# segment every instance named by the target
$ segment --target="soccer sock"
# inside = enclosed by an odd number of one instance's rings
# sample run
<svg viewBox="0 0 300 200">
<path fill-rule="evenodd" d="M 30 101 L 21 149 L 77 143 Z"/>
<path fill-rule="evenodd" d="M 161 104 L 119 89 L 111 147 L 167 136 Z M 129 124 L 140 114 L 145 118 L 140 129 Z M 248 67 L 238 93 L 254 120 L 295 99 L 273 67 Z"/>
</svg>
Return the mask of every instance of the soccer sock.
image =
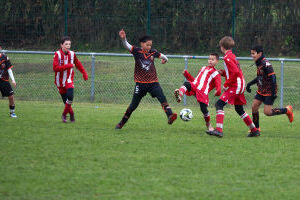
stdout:
<svg viewBox="0 0 300 200">
<path fill-rule="evenodd" d="M 74 112 L 71 105 L 70 106 L 69 111 L 70 115 L 74 115 Z"/>
<path fill-rule="evenodd" d="M 182 95 L 186 93 L 185 92 L 187 91 L 187 88 L 185 86 L 181 86 L 181 88 L 179 88 L 179 92 L 180 96 L 184 96 Z"/>
<path fill-rule="evenodd" d="M 15 112 L 15 105 L 11 106 L 10 104 L 9 109 L 10 107 L 10 112 L 11 114 Z"/>
<path fill-rule="evenodd" d="M 203 116 L 206 123 L 207 129 L 210 125 L 210 117 L 209 113 L 205 114 Z"/>
<path fill-rule="evenodd" d="M 248 126 L 251 131 L 252 132 L 253 132 L 257 131 L 257 127 L 256 129 L 255 125 L 252 121 L 249 115 L 245 112 L 245 113 L 240 116 L 243 120 L 246 125 Z"/>
<path fill-rule="evenodd" d="M 171 109 L 168 104 L 169 103 L 162 103 L 161 105 L 167 116 L 168 117 L 173 114 L 172 110 Z"/>
<path fill-rule="evenodd" d="M 70 113 L 70 115 L 74 115 L 74 113 L 72 107 L 72 101 L 71 101 L 67 99 L 66 102 L 66 104 L 70 105 L 68 107 L 68 113 Z"/>
<path fill-rule="evenodd" d="M 287 109 L 285 108 L 274 108 L 273 110 L 272 108 L 272 112 L 271 116 L 283 114 L 286 114 L 287 113 Z"/>
<path fill-rule="evenodd" d="M 72 102 L 72 101 L 67 100 L 65 104 L 65 109 L 64 107 L 63 115 L 67 115 L 70 111 L 71 106 Z"/>
<path fill-rule="evenodd" d="M 220 132 L 223 132 L 223 127 L 224 115 L 224 111 L 222 110 L 217 110 L 216 119 L 216 130 Z"/>
<path fill-rule="evenodd" d="M 120 122 L 120 123 L 124 125 L 126 123 L 130 117 L 132 113 L 133 112 L 129 109 L 131 108 L 127 108 L 126 112 L 125 112 L 123 117 Z"/>
<path fill-rule="evenodd" d="M 252 113 L 252 117 L 253 123 L 254 123 L 256 128 L 259 128 L 259 112 L 255 113 Z"/>
</svg>

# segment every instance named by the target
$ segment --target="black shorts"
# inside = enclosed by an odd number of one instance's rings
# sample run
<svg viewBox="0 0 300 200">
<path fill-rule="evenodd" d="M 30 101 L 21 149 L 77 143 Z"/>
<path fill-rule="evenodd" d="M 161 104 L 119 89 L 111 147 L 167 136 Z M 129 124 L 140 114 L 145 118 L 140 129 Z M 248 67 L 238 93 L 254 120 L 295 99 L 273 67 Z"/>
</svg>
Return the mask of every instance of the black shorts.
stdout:
<svg viewBox="0 0 300 200">
<path fill-rule="evenodd" d="M 265 105 L 273 105 L 274 102 L 277 97 L 278 96 L 272 97 L 274 96 L 264 96 L 257 93 L 256 92 L 255 99 L 256 99 L 263 102 Z"/>
<path fill-rule="evenodd" d="M 143 97 L 149 92 L 152 97 L 159 97 L 164 96 L 163 91 L 159 83 L 158 82 L 150 83 L 140 83 L 136 82 L 136 85 L 134 91 L 134 96 Z"/>
<path fill-rule="evenodd" d="M 9 82 L 7 81 L 0 80 L 0 90 L 3 97 L 8 97 L 14 94 L 14 92 Z"/>
</svg>

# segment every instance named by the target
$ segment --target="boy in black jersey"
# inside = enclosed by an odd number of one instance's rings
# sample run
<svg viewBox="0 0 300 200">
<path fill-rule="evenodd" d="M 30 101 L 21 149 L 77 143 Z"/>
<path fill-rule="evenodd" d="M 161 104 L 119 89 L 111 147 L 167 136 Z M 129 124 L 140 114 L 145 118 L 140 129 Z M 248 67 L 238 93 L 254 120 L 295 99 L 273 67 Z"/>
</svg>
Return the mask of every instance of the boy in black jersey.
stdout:
<svg viewBox="0 0 300 200">
<path fill-rule="evenodd" d="M 132 100 L 123 117 L 120 122 L 116 125 L 115 129 L 121 129 L 129 119 L 132 113 L 138 106 L 142 98 L 149 92 L 153 98 L 156 97 L 159 101 L 168 118 L 168 124 L 172 124 L 177 118 L 177 114 L 172 112 L 171 108 L 170 108 L 162 89 L 158 81 L 156 70 L 154 63 L 155 58 L 162 58 L 162 64 L 164 64 L 169 60 L 166 56 L 154 49 L 152 49 L 152 38 L 149 36 L 144 36 L 139 39 L 140 45 L 142 47 L 136 47 L 129 44 L 126 39 L 126 32 L 122 29 L 119 33 L 119 35 L 125 48 L 129 50 L 131 54 L 133 54 L 135 61 L 134 80 L 136 83 Z"/>
<path fill-rule="evenodd" d="M 276 115 L 285 114 L 288 116 L 290 122 L 294 121 L 293 120 L 293 110 L 291 105 L 289 105 L 285 108 L 272 108 L 274 102 L 277 96 L 277 91 L 276 76 L 272 66 L 270 62 L 266 59 L 264 55 L 262 46 L 254 46 L 251 50 L 251 55 L 257 67 L 257 77 L 248 83 L 246 88 L 247 92 L 251 93 L 251 85 L 256 83 L 258 88 L 255 95 L 252 106 L 252 115 L 253 121 L 256 127 L 259 128 L 259 108 L 262 103 L 264 103 L 264 114 L 268 116 L 272 116 Z"/>
<path fill-rule="evenodd" d="M 9 82 L 9 78 L 10 78 L 14 87 L 16 87 L 16 83 L 14 78 L 13 73 L 11 68 L 13 67 L 9 59 L 5 54 L 0 52 L 0 90 L 3 97 L 8 97 L 9 103 L 10 113 L 10 117 L 15 118 L 17 118 L 17 115 L 15 113 L 14 92 Z M 0 49 L 1 51 L 1 46 Z"/>
</svg>

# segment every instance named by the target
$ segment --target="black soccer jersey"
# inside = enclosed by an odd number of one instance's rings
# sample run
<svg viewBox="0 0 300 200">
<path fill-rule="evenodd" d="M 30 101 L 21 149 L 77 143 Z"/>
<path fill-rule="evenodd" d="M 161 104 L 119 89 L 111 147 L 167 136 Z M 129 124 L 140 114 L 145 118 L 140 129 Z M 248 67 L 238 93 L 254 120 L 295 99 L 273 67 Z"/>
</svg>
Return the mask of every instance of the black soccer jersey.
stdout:
<svg viewBox="0 0 300 200">
<path fill-rule="evenodd" d="M 154 58 L 159 58 L 161 54 L 156 50 L 152 49 L 151 50 L 147 52 L 141 49 L 134 46 L 132 46 L 132 48 L 130 52 L 133 54 L 135 60 L 135 64 L 134 77 L 135 82 L 145 83 L 149 83 L 158 82 L 158 80 L 156 70 L 154 63 Z"/>
<path fill-rule="evenodd" d="M 2 80 L 7 81 L 9 80 L 8 68 L 9 69 L 13 67 L 10 62 L 10 60 L 8 60 L 7 56 L 3 54 L 1 54 L 0 59 L 0 76 Z"/>
<path fill-rule="evenodd" d="M 258 88 L 257 93 L 264 96 L 271 96 L 272 94 L 272 90 L 273 84 L 272 80 L 271 75 L 274 75 L 275 73 L 272 66 L 270 62 L 264 58 L 260 58 L 256 63 L 257 67 L 257 76 L 258 80 L 257 84 Z M 274 90 L 275 88 L 275 96 L 277 92 L 277 85 L 276 83 Z"/>
</svg>

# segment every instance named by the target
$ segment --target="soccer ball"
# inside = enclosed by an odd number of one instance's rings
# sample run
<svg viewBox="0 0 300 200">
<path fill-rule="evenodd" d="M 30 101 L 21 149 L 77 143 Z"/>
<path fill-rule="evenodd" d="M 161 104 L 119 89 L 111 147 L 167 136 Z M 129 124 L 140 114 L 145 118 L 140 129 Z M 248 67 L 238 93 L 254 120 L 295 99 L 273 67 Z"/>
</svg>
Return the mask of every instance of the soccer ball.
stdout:
<svg viewBox="0 0 300 200">
<path fill-rule="evenodd" d="M 189 121 L 193 118 L 193 114 L 191 109 L 185 108 L 181 110 L 180 113 L 180 118 L 184 121 Z"/>
</svg>

